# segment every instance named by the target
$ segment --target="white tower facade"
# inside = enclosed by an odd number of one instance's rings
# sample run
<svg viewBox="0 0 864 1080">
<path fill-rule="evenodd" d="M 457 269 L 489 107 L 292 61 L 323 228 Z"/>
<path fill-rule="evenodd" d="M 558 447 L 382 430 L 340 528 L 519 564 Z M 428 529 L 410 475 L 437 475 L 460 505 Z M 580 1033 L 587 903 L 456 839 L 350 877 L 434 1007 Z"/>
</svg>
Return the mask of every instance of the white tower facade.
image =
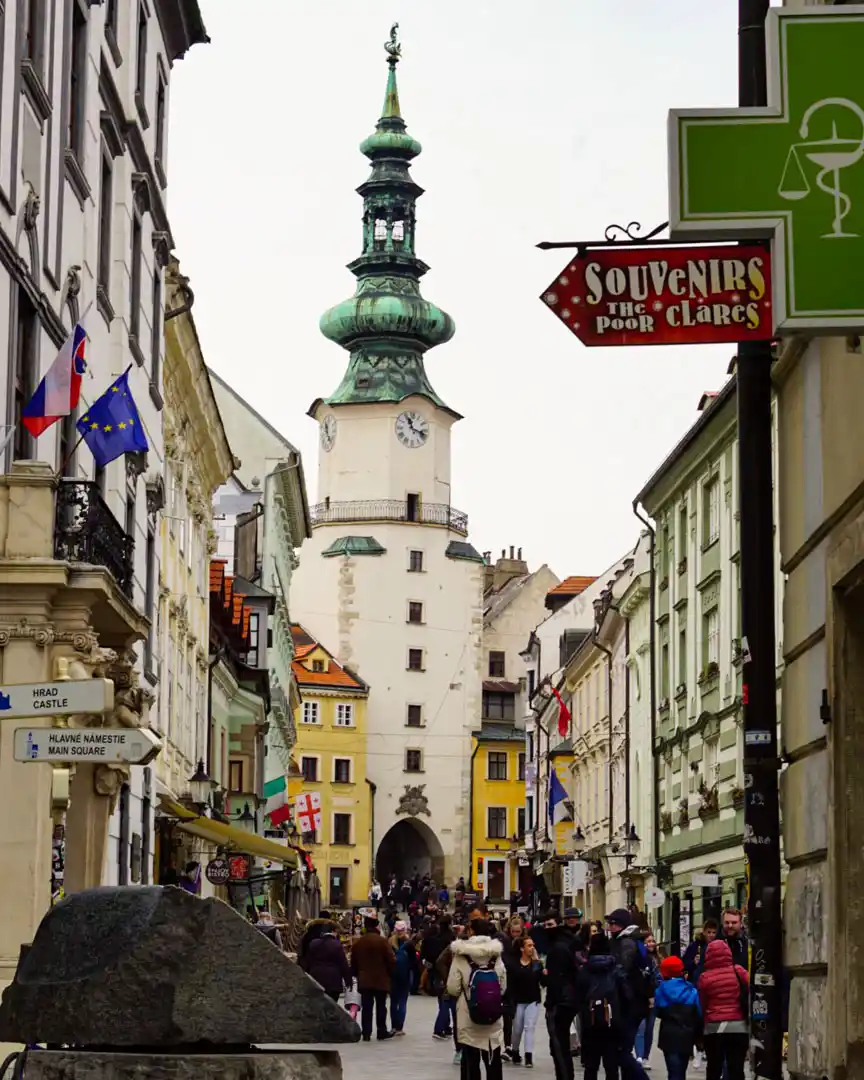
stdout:
<svg viewBox="0 0 864 1080">
<path fill-rule="evenodd" d="M 321 332 L 350 351 L 349 367 L 335 395 L 315 402 L 309 412 L 320 425 L 318 502 L 312 509 L 313 532 L 292 583 L 291 607 L 296 620 L 369 685 L 367 779 L 374 787 L 373 842 L 378 879 L 431 873 L 437 882 L 452 883 L 469 869 L 471 732 L 480 724 L 484 562 L 467 540 L 468 520 L 451 502 L 451 428 L 460 417 L 437 396 L 426 377 L 423 356 L 428 349 L 449 339 L 455 330 L 451 318 L 420 295 L 419 280 L 427 268 L 414 254 L 415 202 L 422 190 L 410 179 L 409 164 L 421 147 L 406 131 L 399 107 L 395 73 L 400 48 L 393 37 L 388 47 L 389 74 L 383 116 L 361 148 L 372 163 L 372 176 L 358 189 L 364 200 L 363 254 L 349 266 L 358 279 L 356 295 L 324 314 Z"/>
</svg>

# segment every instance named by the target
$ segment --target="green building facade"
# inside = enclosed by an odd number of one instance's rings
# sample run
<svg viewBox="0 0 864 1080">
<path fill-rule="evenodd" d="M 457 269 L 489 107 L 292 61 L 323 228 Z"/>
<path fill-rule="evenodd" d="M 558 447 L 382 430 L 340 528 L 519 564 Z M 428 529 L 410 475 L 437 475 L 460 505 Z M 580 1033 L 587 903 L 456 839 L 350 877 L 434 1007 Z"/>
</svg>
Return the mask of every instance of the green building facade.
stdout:
<svg viewBox="0 0 864 1080">
<path fill-rule="evenodd" d="M 700 417 L 636 497 L 655 524 L 655 671 L 657 712 L 654 744 L 660 821 L 658 881 L 667 892 L 664 937 L 686 944 L 709 916 L 719 919 L 725 906 L 744 908 L 747 898 L 746 868 L 742 843 L 744 824 L 742 657 L 740 606 L 736 384 L 734 375 L 717 395 L 703 395 Z M 783 645 L 778 641 L 778 663 Z"/>
</svg>

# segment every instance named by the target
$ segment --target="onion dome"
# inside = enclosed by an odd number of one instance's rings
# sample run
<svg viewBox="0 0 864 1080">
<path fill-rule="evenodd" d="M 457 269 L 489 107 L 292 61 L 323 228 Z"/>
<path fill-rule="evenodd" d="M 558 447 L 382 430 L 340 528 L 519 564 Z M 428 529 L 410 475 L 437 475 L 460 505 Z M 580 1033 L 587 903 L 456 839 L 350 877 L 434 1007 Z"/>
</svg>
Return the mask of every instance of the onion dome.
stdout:
<svg viewBox="0 0 864 1080">
<path fill-rule="evenodd" d="M 450 340 L 456 330 L 452 317 L 420 294 L 420 280 L 429 268 L 415 253 L 416 201 L 423 192 L 410 175 L 410 162 L 421 153 L 420 143 L 408 134 L 400 107 L 396 70 L 402 52 L 397 37 L 398 23 L 394 25 L 386 45 L 388 73 L 383 111 L 375 130 L 359 147 L 372 164 L 370 176 L 357 190 L 364 200 L 362 254 L 347 266 L 357 278 L 356 294 L 329 309 L 320 319 L 321 334 L 351 352 L 348 370 L 329 404 L 396 401 L 416 393 L 427 397 L 441 408 L 448 409 L 430 386 L 422 358 L 426 350 Z"/>
</svg>

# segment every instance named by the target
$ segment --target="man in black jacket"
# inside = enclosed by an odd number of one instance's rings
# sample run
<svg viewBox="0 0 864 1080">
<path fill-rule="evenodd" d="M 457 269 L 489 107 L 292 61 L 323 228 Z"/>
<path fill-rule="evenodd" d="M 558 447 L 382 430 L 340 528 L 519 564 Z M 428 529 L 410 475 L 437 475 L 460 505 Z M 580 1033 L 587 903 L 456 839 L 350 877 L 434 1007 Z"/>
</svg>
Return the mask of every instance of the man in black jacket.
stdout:
<svg viewBox="0 0 864 1080">
<path fill-rule="evenodd" d="M 722 923 L 722 931 L 719 937 L 728 944 L 732 953 L 733 963 L 749 971 L 749 943 L 743 929 L 743 922 L 740 910 L 733 908 L 728 908 L 723 912 Z"/>
<path fill-rule="evenodd" d="M 570 1045 L 570 1031 L 578 1010 L 576 991 L 577 966 L 576 955 L 577 940 L 567 927 L 561 926 L 557 912 L 551 911 L 546 914 L 543 923 L 548 942 L 548 947 L 542 981 L 546 988 L 546 1020 L 556 1080 L 574 1080 L 574 1065 Z"/>
</svg>

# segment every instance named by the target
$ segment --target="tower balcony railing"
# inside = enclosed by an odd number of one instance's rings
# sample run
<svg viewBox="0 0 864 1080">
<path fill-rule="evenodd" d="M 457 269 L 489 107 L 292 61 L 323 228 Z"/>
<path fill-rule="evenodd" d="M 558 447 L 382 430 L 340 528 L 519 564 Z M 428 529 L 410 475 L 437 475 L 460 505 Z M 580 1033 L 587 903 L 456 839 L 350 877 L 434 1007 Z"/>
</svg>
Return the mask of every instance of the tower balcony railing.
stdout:
<svg viewBox="0 0 864 1080">
<path fill-rule="evenodd" d="M 337 502 L 327 500 L 311 507 L 312 525 L 369 521 L 390 521 L 442 526 L 464 536 L 468 534 L 468 519 L 466 514 L 446 504 L 393 500 L 344 501 Z"/>
</svg>

